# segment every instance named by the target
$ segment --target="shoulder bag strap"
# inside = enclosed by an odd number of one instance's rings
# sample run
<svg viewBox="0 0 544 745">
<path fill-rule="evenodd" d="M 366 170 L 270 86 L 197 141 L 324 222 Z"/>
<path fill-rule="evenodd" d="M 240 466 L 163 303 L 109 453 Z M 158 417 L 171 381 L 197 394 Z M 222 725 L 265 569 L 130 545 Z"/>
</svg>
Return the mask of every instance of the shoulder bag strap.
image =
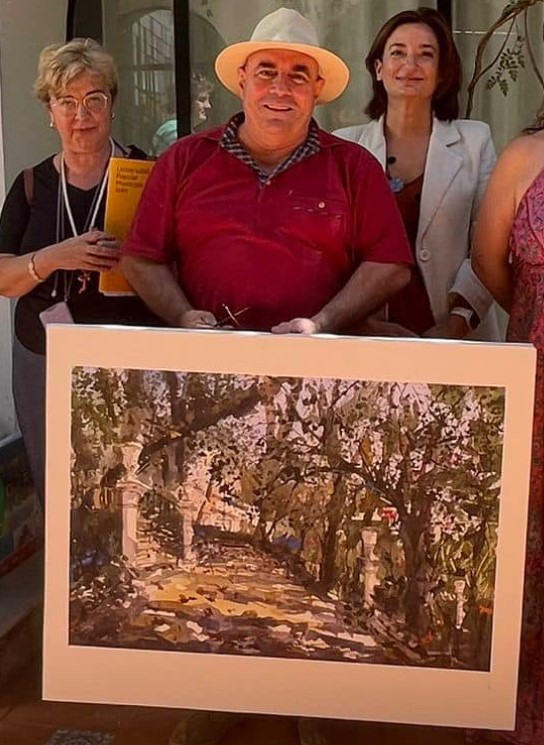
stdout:
<svg viewBox="0 0 544 745">
<path fill-rule="evenodd" d="M 26 168 L 23 172 L 24 190 L 27 203 L 31 207 L 33 199 L 34 181 L 34 173 L 33 168 Z"/>
</svg>

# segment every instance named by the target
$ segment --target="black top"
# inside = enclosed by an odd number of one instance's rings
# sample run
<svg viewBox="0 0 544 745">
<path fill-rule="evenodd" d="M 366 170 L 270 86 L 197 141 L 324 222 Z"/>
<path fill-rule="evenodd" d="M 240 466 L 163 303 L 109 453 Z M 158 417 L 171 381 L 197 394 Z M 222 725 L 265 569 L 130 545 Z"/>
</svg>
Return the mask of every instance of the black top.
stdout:
<svg viewBox="0 0 544 745">
<path fill-rule="evenodd" d="M 64 283 L 72 284 L 68 304 L 75 322 L 95 324 L 109 323 L 150 326 L 164 325 L 137 296 L 113 297 L 105 296 L 98 291 L 99 272 L 90 272 L 90 279 L 84 291 L 80 293 L 81 283 L 77 280 L 80 273 L 62 270 L 53 273 L 44 281 L 18 300 L 15 312 L 15 334 L 18 340 L 31 351 L 41 354 L 45 354 L 45 331 L 38 314 L 48 307 L 64 299 Z M 19 255 L 28 254 L 56 242 L 57 199 L 59 183 L 59 176 L 51 156 L 33 168 L 34 176 L 32 203 L 28 204 L 25 193 L 23 171 L 17 176 L 6 198 L 0 217 L 0 252 Z M 77 232 L 82 232 L 99 185 L 87 191 L 68 184 L 68 194 Z M 95 221 L 96 228 L 104 225 L 104 198 Z M 73 235 L 65 214 L 65 224 L 61 228 L 60 234 L 67 237 Z M 145 158 L 145 154 L 136 148 L 131 148 L 129 157 Z M 52 296 L 56 281 L 57 297 Z"/>
</svg>

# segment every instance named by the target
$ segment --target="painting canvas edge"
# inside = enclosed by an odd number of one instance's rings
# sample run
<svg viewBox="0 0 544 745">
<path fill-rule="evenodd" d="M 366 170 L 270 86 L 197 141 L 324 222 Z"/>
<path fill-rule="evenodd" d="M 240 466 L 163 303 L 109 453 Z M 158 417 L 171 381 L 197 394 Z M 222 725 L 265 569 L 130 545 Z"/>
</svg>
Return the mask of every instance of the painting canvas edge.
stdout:
<svg viewBox="0 0 544 745">
<path fill-rule="evenodd" d="M 48 328 L 47 379 L 47 468 L 46 587 L 44 642 L 44 699 L 212 709 L 456 726 L 507 728 L 513 727 L 521 616 L 522 574 L 525 545 L 535 361 L 535 351 L 529 346 L 345 338 L 281 337 L 271 335 L 117 328 L 56 326 Z M 76 647 L 68 644 L 71 371 L 76 366 L 103 367 L 380 380 L 391 380 L 505 387 L 506 411 L 492 662 L 490 673 L 355 665 L 307 660 L 261 659 L 224 656 L 146 651 Z M 223 684 L 234 676 L 239 683 L 235 687 Z M 417 699 L 405 695 L 407 690 L 417 691 Z"/>
</svg>

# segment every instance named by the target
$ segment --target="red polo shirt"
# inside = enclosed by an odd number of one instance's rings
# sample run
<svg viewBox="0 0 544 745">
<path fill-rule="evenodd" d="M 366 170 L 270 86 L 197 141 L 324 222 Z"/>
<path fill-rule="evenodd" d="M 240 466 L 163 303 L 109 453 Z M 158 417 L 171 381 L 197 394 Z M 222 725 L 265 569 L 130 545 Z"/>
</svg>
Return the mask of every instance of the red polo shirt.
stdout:
<svg viewBox="0 0 544 745">
<path fill-rule="evenodd" d="M 223 303 L 233 312 L 248 308 L 238 319 L 243 329 L 268 330 L 276 324 L 296 317 L 313 317 L 343 286 L 362 261 L 411 264 L 412 258 L 401 218 L 381 166 L 366 149 L 319 130 L 320 151 L 287 169 L 262 185 L 256 171 L 219 145 L 223 128 L 183 138 L 173 145 L 157 162 L 147 182 L 133 225 L 122 250 L 123 254 L 162 263 L 176 263 L 179 283 L 193 308 L 210 311 L 218 318 L 224 318 Z"/>
</svg>

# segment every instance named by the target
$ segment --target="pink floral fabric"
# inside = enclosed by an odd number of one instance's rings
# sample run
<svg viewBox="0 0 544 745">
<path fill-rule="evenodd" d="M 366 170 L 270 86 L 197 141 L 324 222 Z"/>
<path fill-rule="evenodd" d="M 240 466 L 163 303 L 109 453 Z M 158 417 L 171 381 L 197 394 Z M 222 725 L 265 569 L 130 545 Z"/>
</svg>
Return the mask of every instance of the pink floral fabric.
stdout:
<svg viewBox="0 0 544 745">
<path fill-rule="evenodd" d="M 531 342 L 536 346 L 538 355 L 532 457 L 523 623 L 522 633 L 516 728 L 514 732 L 501 734 L 503 741 L 524 745 L 544 745 L 544 169 L 526 192 L 519 206 L 510 237 L 510 248 L 512 259 L 514 294 L 506 340 L 513 342 Z"/>
</svg>

